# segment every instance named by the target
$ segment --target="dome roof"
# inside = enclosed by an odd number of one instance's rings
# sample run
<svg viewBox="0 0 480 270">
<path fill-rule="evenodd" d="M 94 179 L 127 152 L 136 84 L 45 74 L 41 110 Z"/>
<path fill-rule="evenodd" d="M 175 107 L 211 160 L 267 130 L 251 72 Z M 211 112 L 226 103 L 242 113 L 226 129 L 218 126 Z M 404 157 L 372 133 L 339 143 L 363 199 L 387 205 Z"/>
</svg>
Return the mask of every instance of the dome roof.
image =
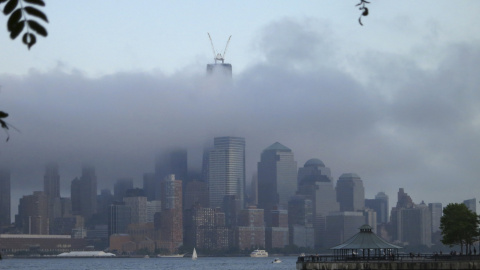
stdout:
<svg viewBox="0 0 480 270">
<path fill-rule="evenodd" d="M 325 165 L 321 160 L 316 158 L 313 158 L 309 160 L 304 164 L 304 167 L 325 167 Z"/>
</svg>

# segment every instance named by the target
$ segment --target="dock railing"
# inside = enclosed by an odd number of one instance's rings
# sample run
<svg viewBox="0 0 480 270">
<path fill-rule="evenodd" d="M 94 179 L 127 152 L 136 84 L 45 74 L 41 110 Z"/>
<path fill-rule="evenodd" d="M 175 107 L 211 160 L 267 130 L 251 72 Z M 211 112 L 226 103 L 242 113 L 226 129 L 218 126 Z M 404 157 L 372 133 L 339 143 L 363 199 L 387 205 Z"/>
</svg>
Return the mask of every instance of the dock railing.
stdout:
<svg viewBox="0 0 480 270">
<path fill-rule="evenodd" d="M 298 257 L 297 262 L 337 262 L 360 261 L 372 262 L 375 261 L 406 261 L 410 262 L 435 261 L 457 261 L 480 260 L 480 255 L 461 255 L 439 254 L 397 254 L 390 256 L 349 256 L 341 257 L 333 255 L 307 255 Z"/>
</svg>

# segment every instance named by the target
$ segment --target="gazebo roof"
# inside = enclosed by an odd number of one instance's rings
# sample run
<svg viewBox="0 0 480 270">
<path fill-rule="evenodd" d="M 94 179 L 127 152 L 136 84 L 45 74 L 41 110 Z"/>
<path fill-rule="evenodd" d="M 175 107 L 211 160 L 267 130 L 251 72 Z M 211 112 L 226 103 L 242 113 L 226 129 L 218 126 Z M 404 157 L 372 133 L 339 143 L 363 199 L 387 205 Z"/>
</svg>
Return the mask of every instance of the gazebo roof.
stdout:
<svg viewBox="0 0 480 270">
<path fill-rule="evenodd" d="M 389 243 L 372 232 L 372 228 L 368 225 L 364 225 L 360 227 L 360 232 L 355 235 L 343 243 L 337 246 L 329 248 L 335 250 L 342 250 L 349 249 L 347 250 L 358 249 L 398 249 L 403 248 Z"/>
</svg>

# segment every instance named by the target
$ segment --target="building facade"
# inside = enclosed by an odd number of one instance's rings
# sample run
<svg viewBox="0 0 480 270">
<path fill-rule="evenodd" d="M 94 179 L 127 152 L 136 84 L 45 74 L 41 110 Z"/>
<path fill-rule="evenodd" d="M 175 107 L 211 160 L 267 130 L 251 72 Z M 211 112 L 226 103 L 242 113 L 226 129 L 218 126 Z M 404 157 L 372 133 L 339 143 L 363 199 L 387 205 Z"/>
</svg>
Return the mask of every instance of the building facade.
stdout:
<svg viewBox="0 0 480 270">
<path fill-rule="evenodd" d="M 123 199 L 125 205 L 131 209 L 131 224 L 142 224 L 147 222 L 147 198 L 144 193 L 142 189 L 128 189 Z"/>
<path fill-rule="evenodd" d="M 87 221 L 94 214 L 96 213 L 97 199 L 97 178 L 95 172 L 95 168 L 91 166 L 83 166 L 82 170 L 82 174 L 80 178 L 76 178 L 72 181 L 71 188 L 72 210 L 74 214 L 83 216 Z"/>
<path fill-rule="evenodd" d="M 172 253 L 176 252 L 179 247 L 183 244 L 183 223 L 182 190 L 182 181 L 175 179 L 175 175 L 171 174 L 166 176 L 163 182 L 162 190 L 162 211 L 159 215 L 158 224 L 155 225 L 160 231 L 160 236 L 159 247 L 168 250 Z"/>
<path fill-rule="evenodd" d="M 476 198 L 471 198 L 473 199 L 464 200 L 463 203 L 464 204 L 468 207 L 467 208 L 474 213 L 478 213 L 476 211 L 477 204 L 476 206 L 477 203 Z"/>
<path fill-rule="evenodd" d="M 133 189 L 133 179 L 131 178 L 119 178 L 121 179 L 117 179 L 114 185 L 114 192 L 113 197 L 114 195 L 114 200 L 118 202 L 122 202 L 124 197 L 125 197 L 127 190 Z"/>
<path fill-rule="evenodd" d="M 330 170 L 320 159 L 316 159 L 315 158 L 307 161 L 302 168 L 299 168 L 298 175 L 298 194 L 306 196 L 312 201 L 313 211 L 313 225 L 315 232 L 314 242 L 316 247 L 325 247 L 326 217 L 330 212 L 335 212 L 339 211 L 339 205 L 336 198 L 336 193 L 334 188 Z"/>
<path fill-rule="evenodd" d="M 44 192 L 40 191 L 36 191 L 31 195 L 23 196 L 20 200 L 18 208 L 18 213 L 15 224 L 20 228 L 22 233 L 27 234 L 31 234 L 48 235 L 49 233 L 48 203 L 48 199 Z"/>
<path fill-rule="evenodd" d="M 267 226 L 270 226 L 270 210 L 277 208 L 287 209 L 289 200 L 291 196 L 295 195 L 297 184 L 297 163 L 294 159 L 293 152 L 288 148 L 277 142 L 268 147 L 262 152 L 260 162 L 258 162 L 258 207 L 264 209 Z"/>
<path fill-rule="evenodd" d="M 185 192 L 184 193 L 185 197 L 184 202 L 184 209 L 189 209 L 193 207 L 194 206 L 198 205 L 202 207 L 208 207 L 209 205 L 209 199 L 208 186 L 206 182 L 195 180 L 194 180 L 187 183 Z"/>
<path fill-rule="evenodd" d="M 344 242 L 356 234 L 361 226 L 365 224 L 365 218 L 362 212 L 336 212 L 334 213 L 330 213 L 326 218 L 326 235 L 325 239 L 326 243 L 326 247 L 332 247 L 340 244 Z"/>
<path fill-rule="evenodd" d="M 237 247 L 241 250 L 249 250 L 257 248 L 265 248 L 265 237 L 264 214 L 264 209 L 258 209 L 253 206 L 251 206 L 246 209 L 240 210 L 238 217 L 238 225 L 235 229 L 235 242 Z"/>
<path fill-rule="evenodd" d="M 400 188 L 398 194 L 398 199 L 396 207 L 392 208 L 391 213 L 391 223 L 393 231 L 393 238 L 395 241 L 404 245 L 414 245 L 412 246 L 422 245 L 430 247 L 431 245 L 432 236 L 431 238 L 432 226 L 431 213 L 428 206 L 424 203 L 418 204 L 414 204 L 410 196 L 406 193 L 405 193 L 403 188 Z"/>
<path fill-rule="evenodd" d="M 229 248 L 229 230 L 225 225 L 225 214 L 218 208 L 215 209 L 196 206 L 185 211 L 185 220 L 184 245 L 190 248 L 196 247 L 197 249 L 206 250 L 225 250 Z"/>
<path fill-rule="evenodd" d="M 340 211 L 363 211 L 365 207 L 365 195 L 363 183 L 362 179 L 358 175 L 354 173 L 343 173 L 339 178 L 337 182 L 336 191 L 337 200 L 339 203 Z"/>
<path fill-rule="evenodd" d="M 223 202 L 224 196 L 229 195 L 235 195 L 237 199 L 241 201 L 242 208 L 244 206 L 245 174 L 245 139 L 238 137 L 216 137 L 214 140 L 214 149 L 208 152 L 208 169 L 207 176 L 209 192 L 210 208 L 221 207 Z"/>
<path fill-rule="evenodd" d="M 8 227 L 11 223 L 11 175 L 9 170 L 0 168 L 0 228 Z"/>
<path fill-rule="evenodd" d="M 116 234 L 126 234 L 128 231 L 128 227 L 131 223 L 131 207 L 126 206 L 125 202 L 114 202 L 110 207 L 109 215 L 108 220 L 108 235 L 110 236 Z"/>
<path fill-rule="evenodd" d="M 428 206 L 430 211 L 431 217 L 431 222 L 432 226 L 431 231 L 433 233 L 440 232 L 440 226 L 441 218 L 443 214 L 443 207 L 441 203 L 429 203 Z"/>
</svg>

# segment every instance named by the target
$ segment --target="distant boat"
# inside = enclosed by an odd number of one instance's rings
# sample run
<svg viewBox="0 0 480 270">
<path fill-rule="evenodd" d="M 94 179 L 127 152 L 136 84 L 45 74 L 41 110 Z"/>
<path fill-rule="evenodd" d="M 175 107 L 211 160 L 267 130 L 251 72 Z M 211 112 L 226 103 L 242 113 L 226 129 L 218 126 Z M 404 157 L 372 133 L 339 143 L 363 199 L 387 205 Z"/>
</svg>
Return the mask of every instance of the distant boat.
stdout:
<svg viewBox="0 0 480 270">
<path fill-rule="evenodd" d="M 260 250 L 258 249 L 251 252 L 250 257 L 268 257 L 268 252 L 264 251 L 266 250 Z"/>
<path fill-rule="evenodd" d="M 86 257 L 115 257 L 116 255 L 112 253 L 106 253 L 102 251 L 70 251 L 72 252 L 67 252 L 57 255 L 57 257 Z"/>
<path fill-rule="evenodd" d="M 159 255 L 161 254 L 157 255 L 157 257 L 164 258 L 183 258 L 185 254 L 179 254 L 163 255 Z"/>
<path fill-rule="evenodd" d="M 281 263 L 282 262 L 279 258 L 275 258 L 272 262 L 273 263 Z"/>
<path fill-rule="evenodd" d="M 197 255 L 196 249 L 194 248 L 192 256 L 192 260 L 196 260 L 198 256 Z"/>
</svg>

